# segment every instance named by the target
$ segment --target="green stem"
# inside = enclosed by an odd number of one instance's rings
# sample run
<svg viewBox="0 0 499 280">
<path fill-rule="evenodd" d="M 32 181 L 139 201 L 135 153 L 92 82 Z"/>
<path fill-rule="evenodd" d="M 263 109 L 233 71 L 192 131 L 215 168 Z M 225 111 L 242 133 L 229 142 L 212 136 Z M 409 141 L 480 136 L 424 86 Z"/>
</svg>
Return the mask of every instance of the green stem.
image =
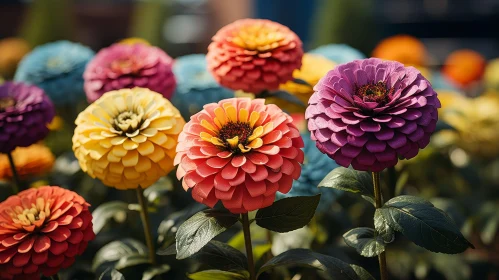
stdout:
<svg viewBox="0 0 499 280">
<path fill-rule="evenodd" d="M 152 264 L 155 265 L 156 263 L 154 243 L 153 242 L 151 233 L 150 228 L 149 216 L 148 212 L 148 208 L 143 192 L 143 190 L 140 186 L 136 189 L 138 201 L 140 205 L 141 209 L 140 213 L 141 215 L 142 223 L 144 231 L 145 238 L 149 253 L 149 258 Z"/>
<path fill-rule="evenodd" d="M 59 280 L 60 279 L 58 275 L 59 274 L 55 274 L 49 277 L 51 278 L 49 279 L 54 280 Z"/>
<path fill-rule="evenodd" d="M 14 194 L 17 194 L 19 192 L 20 188 L 20 181 L 16 168 L 11 152 L 10 152 L 8 153 L 7 154 L 8 158 L 12 172 L 13 176 L 13 188 Z"/>
<path fill-rule="evenodd" d="M 378 172 L 372 172 L 372 177 L 374 188 L 375 201 L 375 205 L 376 209 L 381 208 L 382 206 L 382 201 L 380 183 L 380 173 Z M 386 260 L 386 248 L 385 251 L 378 255 L 378 256 L 380 271 L 381 280 L 387 280 L 388 278 L 388 274 Z"/>
<path fill-rule="evenodd" d="M 266 235 L 267 241 L 271 246 L 272 244 L 272 232 L 270 230 L 266 229 Z"/>
<path fill-rule="evenodd" d="M 255 266 L 254 264 L 252 246 L 250 230 L 250 225 L 248 215 L 247 213 L 242 213 L 244 214 L 241 214 L 243 230 L 245 242 L 246 253 L 247 253 L 248 268 L 250 275 L 250 279 L 248 280 L 256 280 L 255 270 Z"/>
</svg>

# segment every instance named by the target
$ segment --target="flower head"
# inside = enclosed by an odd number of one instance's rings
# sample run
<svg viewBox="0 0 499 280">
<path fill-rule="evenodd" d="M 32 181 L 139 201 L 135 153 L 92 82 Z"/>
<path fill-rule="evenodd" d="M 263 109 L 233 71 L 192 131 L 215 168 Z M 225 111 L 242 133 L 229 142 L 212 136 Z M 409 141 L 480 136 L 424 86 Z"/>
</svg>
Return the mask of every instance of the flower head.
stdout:
<svg viewBox="0 0 499 280">
<path fill-rule="evenodd" d="M 341 192 L 335 189 L 329 188 L 319 188 L 317 187 L 324 177 L 335 168 L 339 165 L 334 161 L 329 159 L 329 157 L 319 151 L 315 146 L 315 142 L 310 139 L 310 135 L 307 133 L 302 135 L 304 142 L 304 153 L 305 157 L 301 175 L 298 179 L 294 181 L 291 189 L 287 194 L 277 193 L 277 198 L 280 199 L 285 197 L 304 196 L 312 196 L 321 193 L 320 203 L 317 209 L 317 212 L 324 212 L 328 210 Z"/>
<path fill-rule="evenodd" d="M 310 54 L 307 53 L 303 55 L 302 61 L 302 65 L 300 69 L 296 69 L 293 73 L 293 78 L 305 81 L 308 85 L 301 84 L 291 80 L 281 85 L 280 89 L 288 92 L 294 95 L 300 99 L 304 103 L 302 104 L 307 104 L 310 97 L 313 93 L 313 87 L 328 71 L 333 69 L 335 65 L 333 62 L 323 57 L 318 55 Z"/>
<path fill-rule="evenodd" d="M 81 255 L 87 247 L 88 242 L 94 239 L 95 235 L 92 228 L 92 218 L 89 208 L 89 204 L 80 196 L 74 192 L 56 186 L 45 186 L 34 189 L 29 189 L 12 196 L 0 203 L 0 279 L 28 279 L 33 280 L 40 279 L 40 275 L 49 276 L 56 274 L 60 269 L 68 267 L 74 263 L 76 255 Z"/>
<path fill-rule="evenodd" d="M 30 47 L 26 41 L 20 38 L 8 38 L 0 40 L 0 76 L 3 76 L 7 78 L 12 78 L 21 59 L 30 51 Z"/>
<path fill-rule="evenodd" d="M 373 51 L 372 56 L 385 60 L 390 60 L 397 61 L 406 65 L 419 66 L 426 65 L 427 56 L 427 52 L 425 47 L 423 43 L 418 39 L 414 37 L 407 35 L 397 35 L 385 39 L 379 43 Z"/>
<path fill-rule="evenodd" d="M 210 104 L 204 106 L 204 110 L 192 116 L 180 135 L 175 162 L 178 166 L 177 175 L 179 179 L 183 178 L 182 184 L 185 190 L 192 188 L 192 195 L 195 200 L 212 207 L 220 200 L 229 211 L 235 213 L 243 213 L 269 206 L 273 203 L 277 190 L 285 194 L 290 190 L 293 180 L 299 178 L 304 157 L 302 149 L 303 141 L 290 116 L 284 113 L 275 105 L 265 105 L 263 99 L 233 98 Z"/>
<path fill-rule="evenodd" d="M 11 153 L 19 176 L 24 177 L 42 175 L 50 171 L 54 164 L 55 159 L 50 149 L 43 145 L 39 144 L 34 144 L 28 147 L 18 147 Z M 8 179 L 12 178 L 12 171 L 8 160 L 7 155 L 0 155 L 0 179 Z"/>
<path fill-rule="evenodd" d="M 83 83 L 82 75 L 87 64 L 94 56 L 94 52 L 89 48 L 80 44 L 67 41 L 58 41 L 37 47 L 30 53 L 24 57 L 19 66 L 15 76 L 15 80 L 34 84 L 42 88 L 56 105 L 74 104 L 84 98 Z"/>
<path fill-rule="evenodd" d="M 358 170 L 376 172 L 395 165 L 399 158 L 412 158 L 429 143 L 431 133 L 434 131 L 438 117 L 437 109 L 440 105 L 437 95 L 427 80 L 414 67 L 405 67 L 401 63 L 371 58 L 372 59 L 358 60 L 340 65 L 323 77 L 315 87 L 306 112 L 311 138 L 316 141 L 316 146 L 339 164 L 346 167 L 351 165 Z"/>
<path fill-rule="evenodd" d="M 324 45 L 310 51 L 308 53 L 320 55 L 336 63 L 340 64 L 349 62 L 358 59 L 364 59 L 365 55 L 360 51 L 345 44 L 327 44 L 329 45 Z"/>
<path fill-rule="evenodd" d="M 499 90 L 499 58 L 494 59 L 489 61 L 485 70 L 484 77 L 484 82 L 485 86 L 489 89 L 492 89 Z"/>
<path fill-rule="evenodd" d="M 465 50 L 459 50 L 452 53 L 448 56 L 444 64 L 442 71 L 445 76 L 456 84 L 462 87 L 465 87 L 475 82 L 479 81 L 482 77 L 484 73 L 486 62 L 483 56 L 475 51 L 469 50 L 463 49 Z"/>
<path fill-rule="evenodd" d="M 213 77 L 207 70 L 207 64 L 205 55 L 201 54 L 194 54 L 180 57 L 176 59 L 173 66 L 173 70 L 177 81 L 177 85 L 175 93 L 172 99 L 172 103 L 179 109 L 185 119 L 189 119 L 190 116 L 202 110 L 203 105 L 210 103 L 217 102 L 223 99 L 234 97 L 234 93 L 230 90 L 220 86 Z"/>
<path fill-rule="evenodd" d="M 21 83 L 6 82 L 0 86 L 0 153 L 9 153 L 17 147 L 26 147 L 41 140 L 47 136 L 49 130 L 47 126 L 52 120 L 55 114 L 55 110 L 53 105 L 49 98 L 45 95 L 43 90 L 35 86 L 28 85 Z"/>
<path fill-rule="evenodd" d="M 172 96 L 176 83 L 172 70 L 172 58 L 159 48 L 142 44 L 115 44 L 99 51 L 92 61 L 88 65 L 83 76 L 85 81 L 84 86 L 88 101 L 93 102 L 102 96 L 106 92 L 119 89 L 139 87 L 146 88 L 159 93 L 168 99 Z"/>
<path fill-rule="evenodd" d="M 209 69 L 217 81 L 222 85 L 229 88 L 259 94 L 264 91 L 278 89 L 280 84 L 292 79 L 293 70 L 300 68 L 303 53 L 301 41 L 296 34 L 286 27 L 278 23 L 261 19 L 243 19 L 234 22 L 224 27 L 217 32 L 208 48 L 207 60 Z"/>
<path fill-rule="evenodd" d="M 134 189 L 139 187 L 146 188 L 173 169 L 173 162 L 178 135 L 185 123 L 177 109 L 166 99 L 160 94 L 144 88 L 134 88 L 108 92 L 80 113 L 76 120 L 76 127 L 73 139 L 73 149 L 83 171 L 87 172 L 91 177 L 100 179 L 104 184 L 120 189 Z"/>
</svg>

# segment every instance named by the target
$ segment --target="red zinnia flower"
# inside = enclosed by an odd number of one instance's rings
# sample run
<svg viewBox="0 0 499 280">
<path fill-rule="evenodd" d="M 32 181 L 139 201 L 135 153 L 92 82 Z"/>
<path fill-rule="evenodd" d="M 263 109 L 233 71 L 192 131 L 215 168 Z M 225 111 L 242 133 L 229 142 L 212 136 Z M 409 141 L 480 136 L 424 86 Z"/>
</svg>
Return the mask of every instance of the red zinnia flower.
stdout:
<svg viewBox="0 0 499 280">
<path fill-rule="evenodd" d="M 177 147 L 177 153 L 174 164 L 178 165 L 177 174 L 178 179 L 183 178 L 183 186 L 185 190 L 192 188 L 192 195 L 195 200 L 212 207 L 220 200 L 227 209 L 233 213 L 244 213 L 269 206 L 274 202 L 276 192 L 286 193 L 290 190 L 293 181 L 299 178 L 304 157 L 304 153 L 301 149 L 304 145 L 302 138 L 291 117 L 273 104 L 265 105 L 263 99 L 233 98 L 210 104 L 204 106 L 204 110 L 192 116 L 190 121 L 185 126 L 179 137 L 179 143 Z"/>
<path fill-rule="evenodd" d="M 75 260 L 75 256 L 83 253 L 89 241 L 95 237 L 92 227 L 92 217 L 88 208 L 89 204 L 79 195 L 71 191 L 59 187 L 46 186 L 35 189 L 28 189 L 10 197 L 0 204 L 0 279 L 40 279 L 40 274 L 47 276 L 55 275 L 61 268 L 69 267 Z"/>
</svg>

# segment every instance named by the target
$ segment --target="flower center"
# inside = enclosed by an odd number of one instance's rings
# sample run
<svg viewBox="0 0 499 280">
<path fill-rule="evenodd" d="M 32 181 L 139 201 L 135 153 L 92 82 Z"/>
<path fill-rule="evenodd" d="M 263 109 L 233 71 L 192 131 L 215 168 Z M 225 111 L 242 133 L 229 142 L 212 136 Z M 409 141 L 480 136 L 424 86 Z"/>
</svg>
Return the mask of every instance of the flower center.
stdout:
<svg viewBox="0 0 499 280">
<path fill-rule="evenodd" d="M 10 215 L 14 223 L 19 224 L 23 226 L 27 226 L 34 225 L 38 227 L 45 221 L 45 219 L 49 217 L 51 213 L 50 210 L 51 200 L 47 201 L 40 197 L 38 197 L 35 203 L 31 203 L 31 207 L 23 205 L 24 208 L 18 205 L 11 208 Z"/>
<path fill-rule="evenodd" d="M 393 95 L 393 89 L 387 89 L 386 83 L 380 81 L 375 84 L 367 84 L 357 88 L 355 95 L 359 96 L 363 101 L 368 102 L 385 103 L 389 96 Z"/>
<path fill-rule="evenodd" d="M 222 141 L 225 147 L 233 152 L 246 152 L 245 149 L 240 149 L 239 144 L 245 147 L 248 143 L 248 138 L 252 135 L 253 131 L 249 123 L 237 121 L 238 122 L 229 122 L 224 125 L 220 130 L 218 134 L 218 138 Z"/>
<path fill-rule="evenodd" d="M 250 50 L 256 50 L 262 52 L 268 51 L 279 47 L 279 42 L 284 39 L 283 33 L 271 28 L 265 26 L 259 25 L 249 25 L 251 26 L 244 27 L 239 30 L 235 32 L 232 42 L 237 45 L 245 49 Z"/>
<path fill-rule="evenodd" d="M 139 107 L 138 109 L 137 107 L 137 112 L 132 110 L 128 111 L 121 112 L 114 120 L 113 126 L 115 130 L 120 131 L 127 133 L 132 133 L 138 129 L 139 129 L 143 122 L 143 118 L 144 112 L 143 108 Z"/>
<path fill-rule="evenodd" d="M 3 97 L 5 98 L 0 98 L 0 111 L 5 111 L 7 108 L 15 106 L 16 102 L 14 98 L 10 97 Z"/>
<path fill-rule="evenodd" d="M 113 61 L 110 66 L 113 71 L 116 72 L 128 74 L 129 73 L 137 73 L 140 69 L 141 67 L 139 61 L 133 56 L 126 59 L 121 59 Z"/>
</svg>

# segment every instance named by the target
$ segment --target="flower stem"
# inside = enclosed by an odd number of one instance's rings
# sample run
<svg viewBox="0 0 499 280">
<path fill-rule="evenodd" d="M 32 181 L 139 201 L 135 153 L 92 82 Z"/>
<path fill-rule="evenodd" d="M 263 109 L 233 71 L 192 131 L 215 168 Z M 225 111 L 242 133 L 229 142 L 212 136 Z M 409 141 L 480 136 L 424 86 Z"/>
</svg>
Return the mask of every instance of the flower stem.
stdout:
<svg viewBox="0 0 499 280">
<path fill-rule="evenodd" d="M 271 246 L 272 244 L 272 232 L 270 230 L 266 229 L 266 237 L 267 241 Z"/>
<path fill-rule="evenodd" d="M 380 185 L 380 173 L 378 172 L 372 172 L 372 177 L 374 188 L 375 204 L 375 208 L 381 208 L 382 206 L 381 190 Z M 387 266 L 386 261 L 386 254 L 385 256 L 386 248 L 385 251 L 378 255 L 378 256 L 380 271 L 381 280 L 387 280 L 388 278 Z"/>
<path fill-rule="evenodd" d="M 152 264 L 156 264 L 155 251 L 155 250 L 150 230 L 150 224 L 149 220 L 148 207 L 144 197 L 143 190 L 140 186 L 136 189 L 138 201 L 140 205 L 141 209 L 140 213 L 141 215 L 142 223 L 147 246 L 149 251 L 149 258 Z"/>
<path fill-rule="evenodd" d="M 244 214 L 241 214 L 245 244 L 246 252 L 247 254 L 248 268 L 250 275 L 250 280 L 256 280 L 255 269 L 253 257 L 252 245 L 251 238 L 250 229 L 250 225 L 248 215 L 247 213 L 242 213 Z"/>
<path fill-rule="evenodd" d="M 14 194 L 17 194 L 19 192 L 20 188 L 20 181 L 11 152 L 7 153 L 8 158 L 12 172 L 13 176 L 13 188 Z"/>
</svg>

